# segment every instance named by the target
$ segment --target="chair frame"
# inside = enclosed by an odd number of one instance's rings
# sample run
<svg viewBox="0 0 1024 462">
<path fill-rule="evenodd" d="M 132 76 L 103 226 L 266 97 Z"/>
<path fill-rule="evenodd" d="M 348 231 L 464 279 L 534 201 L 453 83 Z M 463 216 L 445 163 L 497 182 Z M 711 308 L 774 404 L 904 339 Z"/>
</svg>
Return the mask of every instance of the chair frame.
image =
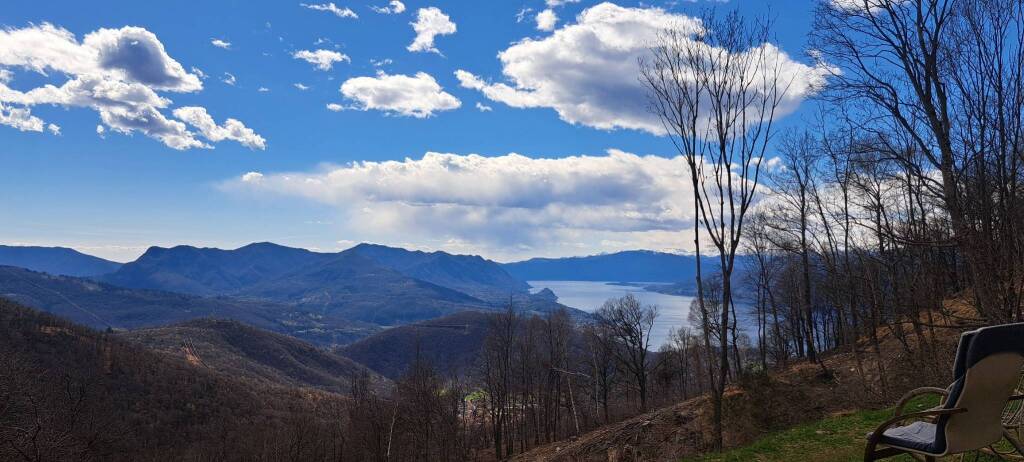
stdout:
<svg viewBox="0 0 1024 462">
<path fill-rule="evenodd" d="M 966 408 L 941 408 L 944 402 L 940 401 L 939 407 L 917 412 L 903 414 L 904 407 L 915 397 L 930 394 L 941 395 L 943 400 L 949 396 L 949 390 L 935 387 L 922 387 L 910 391 L 901 398 L 895 409 L 894 416 L 881 424 L 869 435 L 864 458 L 865 462 L 871 462 L 903 454 L 907 454 L 917 460 L 928 462 L 934 462 L 939 455 L 926 453 L 907 448 L 887 446 L 883 445 L 879 448 L 881 438 L 884 432 L 895 424 L 912 419 L 934 418 L 943 415 L 948 415 L 968 412 Z M 1013 447 L 1020 456 L 1024 458 L 1024 445 L 1012 437 L 1008 429 L 1004 429 L 1003 436 Z M 1024 400 L 1024 394 L 1010 396 L 1009 401 Z M 996 452 L 993 447 L 988 448 L 995 455 L 1001 457 L 1006 454 Z"/>
</svg>

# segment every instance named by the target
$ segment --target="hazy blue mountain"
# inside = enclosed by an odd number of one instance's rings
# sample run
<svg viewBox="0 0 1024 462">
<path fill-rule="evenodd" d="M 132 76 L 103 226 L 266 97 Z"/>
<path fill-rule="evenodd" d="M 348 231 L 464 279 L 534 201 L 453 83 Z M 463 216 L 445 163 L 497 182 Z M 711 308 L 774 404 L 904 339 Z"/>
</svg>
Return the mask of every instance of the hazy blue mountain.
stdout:
<svg viewBox="0 0 1024 462">
<path fill-rule="evenodd" d="M 529 286 L 526 282 L 511 275 L 498 263 L 478 256 L 456 255 L 438 251 L 432 252 L 412 251 L 404 249 L 371 244 L 361 244 L 347 251 L 372 259 L 381 265 L 408 276 L 441 286 L 457 290 L 483 300 L 500 303 L 507 300 L 511 294 L 529 291 Z"/>
<path fill-rule="evenodd" d="M 135 261 L 125 264 L 118 271 L 99 277 L 102 281 L 125 287 L 157 289 L 201 295 L 257 294 L 274 299 L 289 299 L 283 294 L 272 294 L 266 287 L 286 288 L 291 295 L 317 290 L 317 286 L 297 287 L 298 281 L 320 284 L 327 282 L 322 278 L 310 278 L 310 271 L 328 263 L 333 267 L 335 276 L 346 275 L 338 266 L 347 262 L 365 266 L 367 261 L 381 268 L 386 268 L 404 276 L 465 293 L 474 298 L 495 302 L 508 299 L 511 294 L 527 292 L 529 285 L 510 275 L 497 263 L 477 256 L 454 255 L 443 252 L 422 252 L 368 244 L 363 244 L 339 253 L 320 253 L 268 243 L 256 243 L 232 250 L 178 246 L 171 248 L 152 247 Z M 345 259 L 344 255 L 358 256 L 364 259 Z"/>
<path fill-rule="evenodd" d="M 561 280 L 651 282 L 672 283 L 692 280 L 695 275 L 696 256 L 684 255 L 639 250 L 592 256 L 560 258 L 536 258 L 524 261 L 504 264 L 503 266 L 512 276 L 524 280 Z M 705 270 L 715 271 L 719 267 L 717 258 L 704 257 Z"/>
<path fill-rule="evenodd" d="M 245 300 L 229 297 L 205 297 L 154 290 L 123 288 L 87 279 L 53 275 L 14 267 L 0 266 L 0 296 L 93 328 L 132 329 L 142 327 L 160 326 L 209 317 L 237 320 L 256 327 L 283 333 L 321 345 L 345 344 L 375 332 L 379 327 L 319 312 L 309 312 L 293 305 L 256 300 Z"/>
<path fill-rule="evenodd" d="M 287 247 L 269 243 L 256 243 L 232 250 L 226 250 L 214 248 L 199 248 L 183 245 L 170 248 L 152 247 L 136 260 L 125 264 L 116 272 L 103 276 L 99 280 L 123 287 L 156 289 L 202 295 L 228 294 L 281 277 L 286 274 L 330 260 L 334 255 Z"/>
<path fill-rule="evenodd" d="M 0 265 L 15 266 L 59 275 L 76 276 L 80 277 L 95 276 L 115 271 L 122 265 L 119 263 L 88 255 L 69 248 L 59 247 L 13 246 L 0 245 Z"/>
<path fill-rule="evenodd" d="M 393 325 L 433 318 L 468 309 L 491 309 L 491 305 L 464 293 L 404 275 L 353 252 L 346 251 L 335 255 L 328 261 L 301 269 L 286 276 L 259 284 L 238 293 L 242 296 L 280 301 L 294 304 L 308 310 L 381 325 Z"/>
</svg>

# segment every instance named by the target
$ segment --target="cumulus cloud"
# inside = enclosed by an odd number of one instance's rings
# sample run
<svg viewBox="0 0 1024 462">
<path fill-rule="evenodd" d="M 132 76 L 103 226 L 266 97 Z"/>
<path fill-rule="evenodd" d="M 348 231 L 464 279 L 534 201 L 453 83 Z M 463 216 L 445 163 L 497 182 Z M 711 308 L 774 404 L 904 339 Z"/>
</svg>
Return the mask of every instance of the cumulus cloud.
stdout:
<svg viewBox="0 0 1024 462">
<path fill-rule="evenodd" d="M 555 29 L 555 26 L 558 20 L 558 17 L 552 9 L 546 9 L 536 15 L 536 26 L 538 30 L 547 31 L 551 31 Z"/>
<path fill-rule="evenodd" d="M 331 70 L 335 62 L 350 62 L 350 58 L 346 55 L 335 51 L 323 49 L 319 49 L 314 51 L 308 50 L 303 50 L 297 51 L 292 54 L 293 58 L 303 60 L 315 65 L 317 69 L 327 71 Z"/>
<path fill-rule="evenodd" d="M 230 49 L 231 47 L 231 43 L 223 40 L 221 39 L 213 38 L 215 39 L 211 39 L 211 44 L 216 47 L 224 49 Z"/>
<path fill-rule="evenodd" d="M 301 91 L 305 91 L 310 89 L 311 87 L 308 86 L 302 83 L 294 83 L 293 86 L 299 90 Z"/>
<path fill-rule="evenodd" d="M 371 6 L 371 8 L 374 12 L 382 14 L 399 14 L 405 11 L 406 7 L 401 1 L 397 0 L 391 0 L 388 5 L 383 7 Z"/>
<path fill-rule="evenodd" d="M 333 2 L 322 4 L 310 4 L 302 3 L 299 5 L 311 10 L 329 12 L 341 18 L 351 18 L 355 19 L 359 17 L 354 11 L 346 7 L 340 8 Z"/>
<path fill-rule="evenodd" d="M 228 72 L 224 72 L 223 76 L 221 80 L 224 83 L 228 85 L 234 86 L 237 81 L 237 78 L 232 74 Z"/>
<path fill-rule="evenodd" d="M 169 118 L 162 111 L 170 106 L 171 101 L 158 92 L 195 93 L 203 88 L 199 73 L 186 71 L 182 65 L 171 57 L 154 34 L 143 28 L 100 29 L 85 35 L 80 43 L 71 31 L 46 23 L 18 29 L 0 29 L 0 123 L 22 130 L 41 131 L 45 125 L 42 120 L 31 114 L 31 106 L 54 105 L 65 107 L 84 107 L 96 110 L 102 123 L 113 131 L 124 134 L 140 133 L 158 140 L 175 149 L 208 148 L 208 144 L 200 140 L 180 121 Z M 15 78 L 12 69 L 34 72 L 48 78 L 67 78 L 60 86 L 49 83 L 22 91 L 7 86 Z"/>
<path fill-rule="evenodd" d="M 556 7 L 571 3 L 577 3 L 581 0 L 546 0 L 546 5 L 549 7 Z"/>
<path fill-rule="evenodd" d="M 490 112 L 494 109 L 492 107 L 485 105 L 479 102 L 475 102 L 475 107 L 481 112 Z"/>
<path fill-rule="evenodd" d="M 4 125 L 12 127 L 20 131 L 43 132 L 44 123 L 42 119 L 32 115 L 30 109 L 21 107 L 6 107 L 0 101 L 0 125 Z"/>
<path fill-rule="evenodd" d="M 349 79 L 341 85 L 340 90 L 343 95 L 355 103 L 354 109 L 365 110 L 378 110 L 397 115 L 423 118 L 432 116 L 435 112 L 456 109 L 462 104 L 457 98 L 443 90 L 433 77 L 426 73 L 420 72 L 413 76 L 403 75 L 389 75 L 381 71 L 374 77 L 358 77 Z"/>
<path fill-rule="evenodd" d="M 624 8 L 611 3 L 601 3 L 582 12 L 574 23 L 564 25 L 549 36 L 539 39 L 525 39 L 500 52 L 498 56 L 507 82 L 490 82 L 465 70 L 455 72 L 463 87 L 479 90 L 489 99 L 519 108 L 552 108 L 566 122 L 602 129 L 635 129 L 661 135 L 664 131 L 659 119 L 647 110 L 647 91 L 638 78 L 628 78 L 638 74 L 637 60 L 646 55 L 660 32 L 669 28 L 696 33 L 702 26 L 698 19 L 653 8 Z M 828 70 L 796 62 L 774 45 L 763 44 L 770 59 L 779 58 L 785 82 L 793 81 L 776 115 L 782 116 L 794 110 L 800 102 L 824 82 Z"/>
<path fill-rule="evenodd" d="M 553 245 L 576 245 L 582 243 L 599 248 L 602 241 L 626 243 L 634 248 L 665 248 L 686 245 L 680 233 L 692 226 L 692 197 L 688 185 L 688 170 L 682 157 L 642 156 L 611 149 L 606 155 L 587 155 L 553 158 L 532 158 L 514 153 L 495 157 L 428 152 L 420 158 L 377 162 L 359 162 L 308 172 L 251 172 L 223 184 L 226 190 L 262 195 L 289 196 L 337 208 L 355 228 L 352 235 L 390 236 L 411 241 L 442 239 L 483 246 L 490 251 L 497 249 L 533 249 L 533 254 Z"/>
<path fill-rule="evenodd" d="M 326 106 L 327 109 L 333 112 L 339 112 L 343 110 L 344 108 L 343 106 L 337 103 L 328 103 Z"/>
<path fill-rule="evenodd" d="M 218 142 L 226 139 L 236 141 L 251 149 L 265 149 L 266 145 L 265 139 L 236 119 L 228 118 L 223 125 L 217 125 L 213 118 L 207 112 L 206 108 L 190 106 L 174 109 L 173 114 L 179 119 L 198 129 L 203 136 L 213 142 Z"/>
<path fill-rule="evenodd" d="M 61 133 L 61 128 L 60 126 L 53 123 L 49 123 L 47 126 L 47 132 L 48 130 L 51 134 L 59 136 Z"/>
<path fill-rule="evenodd" d="M 445 14 L 439 9 L 435 7 L 420 8 L 417 13 L 417 20 L 411 24 L 416 34 L 414 41 L 406 48 L 413 52 L 428 52 L 441 53 L 434 45 L 434 40 L 437 35 L 447 35 L 454 34 L 457 30 L 456 24 L 450 20 L 449 16 Z"/>
</svg>

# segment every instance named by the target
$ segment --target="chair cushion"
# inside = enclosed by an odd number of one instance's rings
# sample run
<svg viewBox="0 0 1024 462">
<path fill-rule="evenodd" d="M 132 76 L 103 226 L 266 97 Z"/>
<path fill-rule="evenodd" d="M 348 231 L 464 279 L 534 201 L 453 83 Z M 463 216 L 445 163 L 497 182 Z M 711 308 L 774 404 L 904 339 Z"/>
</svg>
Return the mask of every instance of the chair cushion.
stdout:
<svg viewBox="0 0 1024 462">
<path fill-rule="evenodd" d="M 914 422 L 909 425 L 887 429 L 883 434 L 879 441 L 882 444 L 890 446 L 912 449 L 924 452 L 936 454 L 942 452 L 938 450 L 936 442 L 936 425 L 931 423 L 923 422 Z"/>
</svg>

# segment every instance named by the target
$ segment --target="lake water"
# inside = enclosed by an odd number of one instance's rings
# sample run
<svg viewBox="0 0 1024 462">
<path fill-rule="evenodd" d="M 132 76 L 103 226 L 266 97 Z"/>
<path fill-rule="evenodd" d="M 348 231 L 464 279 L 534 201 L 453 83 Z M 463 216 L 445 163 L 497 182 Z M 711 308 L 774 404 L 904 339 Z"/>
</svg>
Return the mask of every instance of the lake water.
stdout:
<svg viewBox="0 0 1024 462">
<path fill-rule="evenodd" d="M 641 287 L 614 285 L 604 282 L 582 281 L 528 281 L 533 288 L 530 292 L 536 292 L 544 288 L 550 288 L 558 297 L 558 301 L 567 306 L 589 312 L 594 312 L 609 299 L 621 297 L 628 293 L 632 293 L 645 305 L 656 305 L 659 309 L 659 314 L 655 321 L 651 335 L 651 349 L 656 350 L 664 343 L 668 342 L 670 332 L 681 326 L 689 325 L 687 319 L 691 302 L 694 297 L 670 295 L 647 291 Z"/>
</svg>

